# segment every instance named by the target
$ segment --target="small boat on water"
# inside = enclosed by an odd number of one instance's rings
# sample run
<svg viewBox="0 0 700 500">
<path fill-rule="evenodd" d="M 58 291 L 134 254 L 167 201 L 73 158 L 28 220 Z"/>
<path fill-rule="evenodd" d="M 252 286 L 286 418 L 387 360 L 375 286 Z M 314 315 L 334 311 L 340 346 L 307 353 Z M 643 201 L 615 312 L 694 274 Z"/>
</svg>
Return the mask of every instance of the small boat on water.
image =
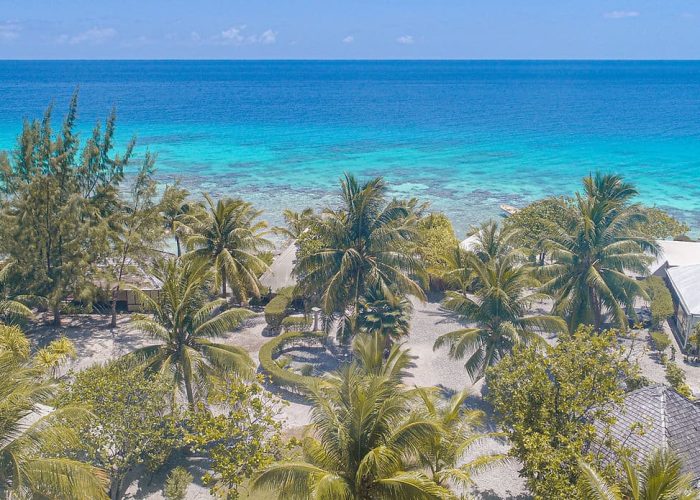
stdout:
<svg viewBox="0 0 700 500">
<path fill-rule="evenodd" d="M 519 212 L 521 210 L 520 209 L 508 204 L 501 204 L 500 207 L 503 212 L 507 215 L 513 215 Z"/>
</svg>

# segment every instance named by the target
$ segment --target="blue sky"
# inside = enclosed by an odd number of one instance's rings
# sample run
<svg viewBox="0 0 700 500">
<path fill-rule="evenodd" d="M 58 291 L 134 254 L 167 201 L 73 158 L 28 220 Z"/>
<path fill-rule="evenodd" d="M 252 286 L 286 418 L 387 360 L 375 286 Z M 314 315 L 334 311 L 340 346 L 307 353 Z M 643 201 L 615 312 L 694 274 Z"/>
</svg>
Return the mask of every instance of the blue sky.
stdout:
<svg viewBox="0 0 700 500">
<path fill-rule="evenodd" d="M 196 0 L 0 0 L 0 59 L 150 59 L 154 58 L 215 59 L 418 59 L 422 58 L 495 59 L 583 58 L 592 59 L 700 59 L 700 0 L 383 0 L 260 0 L 254 1 Z"/>
</svg>

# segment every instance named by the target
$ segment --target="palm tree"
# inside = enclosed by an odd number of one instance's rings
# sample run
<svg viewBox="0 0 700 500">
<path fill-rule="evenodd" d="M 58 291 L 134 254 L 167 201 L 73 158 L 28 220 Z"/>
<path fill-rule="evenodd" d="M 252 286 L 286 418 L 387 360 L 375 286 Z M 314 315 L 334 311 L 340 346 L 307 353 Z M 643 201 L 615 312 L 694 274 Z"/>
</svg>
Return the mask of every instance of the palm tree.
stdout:
<svg viewBox="0 0 700 500">
<path fill-rule="evenodd" d="M 282 229 L 282 232 L 291 238 L 296 240 L 314 221 L 315 217 L 313 209 L 307 208 L 299 212 L 288 209 L 283 210 L 283 217 L 287 227 L 286 229 Z"/>
<path fill-rule="evenodd" d="M 409 299 L 402 295 L 393 292 L 385 287 L 369 290 L 366 295 L 361 298 L 358 319 L 358 325 L 359 329 L 370 334 L 378 334 L 384 338 L 387 347 L 393 342 L 398 341 L 407 336 L 410 330 L 410 321 L 413 307 Z"/>
<path fill-rule="evenodd" d="M 11 260 L 3 264 L 0 268 L 0 283 L 3 287 L 3 294 L 0 298 L 0 317 L 11 320 L 15 318 L 30 318 L 32 315 L 32 311 L 24 304 L 15 298 L 11 298 L 4 289 L 9 277 L 9 274 L 14 263 Z"/>
<path fill-rule="evenodd" d="M 545 240 L 545 246 L 551 252 L 553 263 L 543 267 L 541 272 L 546 281 L 542 289 L 555 297 L 554 311 L 566 318 L 572 331 L 579 325 L 590 323 L 597 329 L 601 328 L 606 314 L 610 315 L 613 323 L 624 330 L 627 325 L 627 313 L 634 314 L 634 302 L 637 297 L 647 297 L 641 282 L 630 276 L 629 272 L 644 275 L 648 274 L 647 266 L 658 251 L 658 246 L 654 241 L 640 235 L 636 230 L 644 221 L 646 217 L 639 207 L 628 202 L 638 192 L 618 176 L 598 174 L 584 179 L 584 194 L 577 193 L 571 222 L 550 223 L 552 235 Z"/>
<path fill-rule="evenodd" d="M 106 499 L 107 478 L 103 472 L 87 464 L 59 456 L 62 450 L 80 447 L 80 441 L 76 428 L 89 417 L 89 413 L 80 407 L 51 408 L 47 404 L 57 392 L 58 385 L 29 354 L 30 350 L 29 342 L 18 328 L 4 326 L 0 327 L 0 430 L 0 493 L 12 498 L 30 498 L 34 495 L 44 498 Z M 63 342 L 55 351 L 63 351 L 66 347 Z M 53 344 L 44 349 L 53 352 Z"/>
<path fill-rule="evenodd" d="M 442 305 L 466 322 L 473 322 L 477 325 L 441 335 L 432 347 L 436 349 L 448 345 L 450 357 L 456 359 L 468 358 L 464 366 L 474 382 L 483 377 L 487 368 L 495 364 L 518 344 L 543 343 L 543 339 L 538 335 L 537 331 L 566 332 L 566 323 L 559 317 L 544 315 L 528 316 L 529 305 L 534 301 L 542 298 L 542 294 L 531 291 L 537 284 L 528 267 L 519 264 L 520 256 L 514 252 L 486 263 L 473 255 L 469 257 L 470 266 L 476 277 L 477 289 L 474 296 L 457 292 L 449 292 Z"/>
<path fill-rule="evenodd" d="M 145 310 L 152 312 L 152 316 L 140 315 L 134 317 L 134 327 L 152 335 L 159 343 L 138 349 L 127 355 L 128 358 L 142 365 L 149 370 L 172 376 L 178 389 L 184 387 L 187 400 L 191 405 L 204 398 L 213 379 L 231 373 L 246 375 L 251 374 L 254 364 L 246 350 L 237 346 L 213 342 L 209 340 L 237 327 L 254 313 L 244 309 L 233 308 L 220 312 L 227 299 L 208 300 L 207 292 L 213 273 L 207 261 L 171 259 L 154 268 L 151 274 L 163 284 L 157 299 L 137 289 L 133 290 Z"/>
<path fill-rule="evenodd" d="M 415 392 L 405 390 L 395 377 L 397 372 L 390 370 L 386 373 L 374 364 L 367 366 L 356 361 L 339 371 L 334 378 L 324 383 L 315 383 L 310 388 L 310 398 L 313 405 L 311 427 L 302 444 L 303 461 L 275 463 L 260 473 L 253 482 L 253 488 L 277 491 L 280 498 L 315 498 L 321 500 L 350 499 L 433 499 L 451 496 L 447 489 L 438 485 L 423 472 L 409 470 L 410 459 L 416 456 L 421 445 L 435 433 L 440 431 L 439 425 L 412 411 L 415 400 Z M 368 337 L 362 342 L 381 346 L 381 337 Z"/>
<path fill-rule="evenodd" d="M 263 212 L 254 209 L 252 204 L 239 199 L 224 198 L 215 203 L 209 195 L 205 194 L 206 209 L 195 215 L 186 218 L 186 224 L 191 235 L 187 239 L 187 245 L 190 250 L 188 256 L 205 259 L 210 262 L 215 271 L 215 287 L 220 287 L 222 299 L 227 297 L 227 285 L 230 285 L 234 296 L 242 301 L 246 301 L 251 294 L 257 298 L 260 294 L 260 284 L 258 278 L 267 269 L 267 265 L 259 256 L 264 249 L 269 249 L 273 245 L 264 237 L 268 234 L 267 223 L 258 219 Z"/>
<path fill-rule="evenodd" d="M 457 393 L 444 404 L 433 390 L 421 388 L 418 392 L 423 402 L 427 418 L 440 423 L 441 432 L 432 434 L 428 442 L 420 448 L 418 453 L 420 465 L 429 470 L 434 481 L 443 486 L 447 486 L 450 482 L 468 487 L 474 484 L 473 475 L 507 460 L 507 456 L 502 454 L 480 455 L 462 464 L 463 458 L 476 446 L 488 438 L 501 437 L 499 433 L 480 433 L 475 429 L 483 424 L 484 412 L 465 408 L 465 402 L 469 394 L 466 390 Z"/>
<path fill-rule="evenodd" d="M 336 210 L 326 210 L 316 228 L 322 241 L 322 249 L 301 257 L 297 262 L 294 271 L 299 278 L 299 286 L 304 296 L 309 297 L 317 296 L 324 314 L 330 317 L 357 317 L 361 299 L 369 290 L 381 287 L 392 288 L 397 293 L 405 295 L 410 294 L 423 298 L 424 294 L 412 276 L 423 276 L 422 264 L 409 249 L 418 239 L 415 229 L 416 217 L 412 202 L 386 201 L 386 186 L 382 178 L 376 178 L 361 185 L 354 176 L 347 174 L 341 182 L 342 207 Z M 339 330 L 339 339 L 346 341 L 352 333 L 343 325 Z M 343 321 L 342 325 L 352 323 Z"/>
<path fill-rule="evenodd" d="M 683 473 L 682 469 L 683 465 L 679 457 L 672 452 L 660 450 L 649 457 L 647 461 L 640 468 L 626 458 L 622 461 L 624 480 L 619 484 L 609 484 L 588 464 L 581 460 L 580 465 L 582 473 L 582 479 L 580 483 L 582 499 L 587 500 L 695 500 L 700 499 L 700 490 L 693 488 L 692 484 L 693 480 L 692 475 Z"/>
<path fill-rule="evenodd" d="M 476 238 L 468 250 L 475 254 L 482 262 L 486 262 L 503 257 L 514 251 L 516 247 L 515 243 L 519 235 L 519 231 L 511 228 L 501 227 L 497 221 L 490 220 L 473 229 L 469 234 Z"/>
<path fill-rule="evenodd" d="M 188 201 L 189 192 L 185 189 L 180 187 L 178 182 L 176 184 L 166 186 L 160 202 L 160 212 L 163 219 L 164 227 L 168 234 L 173 235 L 176 245 L 177 253 L 177 257 L 182 256 L 182 249 L 181 240 L 186 227 L 183 223 L 188 216 L 192 216 L 192 211 L 197 209 L 199 205 Z"/>
</svg>

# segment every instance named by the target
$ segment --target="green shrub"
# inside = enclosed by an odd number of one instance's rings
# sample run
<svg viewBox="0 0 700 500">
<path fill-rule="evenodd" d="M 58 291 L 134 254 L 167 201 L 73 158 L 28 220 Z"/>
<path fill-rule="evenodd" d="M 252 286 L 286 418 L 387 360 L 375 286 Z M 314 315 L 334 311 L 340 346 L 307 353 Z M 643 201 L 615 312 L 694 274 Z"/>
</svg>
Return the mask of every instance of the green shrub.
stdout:
<svg viewBox="0 0 700 500">
<path fill-rule="evenodd" d="M 654 331 L 650 333 L 654 347 L 658 352 L 663 353 L 671 344 L 671 340 L 665 332 L 661 331 Z"/>
<path fill-rule="evenodd" d="M 188 487 L 194 478 L 187 470 L 182 467 L 176 467 L 169 473 L 165 483 L 163 493 L 166 500 L 183 500 L 186 498 L 186 494 Z"/>
<path fill-rule="evenodd" d="M 668 362 L 666 365 L 666 378 L 670 386 L 680 394 L 688 399 L 692 399 L 693 395 L 691 389 L 686 383 L 685 372 L 673 362 Z"/>
<path fill-rule="evenodd" d="M 306 316 L 288 316 L 282 320 L 281 325 L 285 331 L 297 331 L 295 332 L 307 331 L 311 328 L 312 322 L 310 318 Z"/>
<path fill-rule="evenodd" d="M 300 369 L 300 374 L 307 377 L 312 375 L 314 368 L 313 364 L 309 363 L 305 363 L 307 364 L 302 365 Z"/>
<path fill-rule="evenodd" d="M 305 386 L 316 378 L 310 377 L 295 373 L 279 366 L 277 362 L 273 358 L 281 352 L 286 347 L 300 341 L 309 340 L 320 340 L 326 335 L 322 332 L 288 332 L 274 338 L 262 346 L 259 352 L 259 358 L 261 367 L 265 370 L 274 384 L 294 391 L 303 392 Z"/>
<path fill-rule="evenodd" d="M 287 313 L 287 310 L 293 299 L 293 287 L 287 287 L 280 290 L 276 296 L 267 304 L 264 310 L 264 314 L 266 322 L 271 329 L 275 330 L 279 329 Z"/>
<path fill-rule="evenodd" d="M 674 306 L 672 297 L 662 278 L 655 276 L 651 276 L 645 280 L 645 287 L 650 299 L 650 305 L 652 320 L 652 328 L 658 329 L 664 321 L 673 316 L 674 312 Z"/>
</svg>

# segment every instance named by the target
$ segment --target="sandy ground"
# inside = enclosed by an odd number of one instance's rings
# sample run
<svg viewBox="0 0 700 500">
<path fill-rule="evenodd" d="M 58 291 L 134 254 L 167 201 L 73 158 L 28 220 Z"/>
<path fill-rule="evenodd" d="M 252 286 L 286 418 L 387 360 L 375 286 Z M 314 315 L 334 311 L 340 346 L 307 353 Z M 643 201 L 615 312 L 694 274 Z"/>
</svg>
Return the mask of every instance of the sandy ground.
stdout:
<svg viewBox="0 0 700 500">
<path fill-rule="evenodd" d="M 436 301 L 420 302 L 415 300 L 411 332 L 406 344 L 416 358 L 409 382 L 419 386 L 436 386 L 442 389 L 446 397 L 466 387 L 472 392 L 467 404 L 487 412 L 486 430 L 494 430 L 492 417 L 481 396 L 482 382 L 472 384 L 461 362 L 448 359 L 445 350 L 433 352 L 432 346 L 438 336 L 460 327 L 451 317 L 443 312 Z M 61 335 L 65 335 L 75 343 L 79 356 L 64 368 L 64 373 L 71 369 L 79 370 L 96 363 L 106 362 L 152 342 L 148 337 L 130 327 L 128 316 L 120 316 L 117 329 L 108 329 L 109 318 L 91 315 L 64 318 L 64 324 L 60 329 L 36 325 L 27 329 L 27 334 L 40 345 Z M 477 499 L 502 499 L 527 498 L 523 480 L 518 475 L 519 463 L 512 462 L 495 468 L 476 477 L 477 484 L 472 493 Z M 260 315 L 248 321 L 239 331 L 226 334 L 221 340 L 245 347 L 257 363 L 260 347 L 270 339 L 263 317 Z M 648 332 L 642 331 L 635 343 L 628 339 L 622 341 L 632 349 L 631 358 L 638 361 L 644 375 L 654 382 L 665 383 L 665 371 L 649 344 Z M 285 431 L 296 436 L 310 420 L 310 407 L 296 398 L 288 398 L 289 405 L 284 408 Z M 128 498 L 163 499 L 160 489 L 164 479 L 165 471 L 151 477 L 135 477 L 128 490 Z M 686 372 L 688 383 L 695 394 L 700 394 L 700 367 L 684 364 L 681 354 L 676 356 L 676 363 Z M 507 445 L 498 440 L 488 440 L 472 453 L 501 453 L 507 451 Z M 195 479 L 188 492 L 188 498 L 195 499 L 211 498 L 206 487 Z M 201 463 L 186 462 L 194 475 L 201 474 Z M 540 304 L 543 310 L 547 304 Z"/>
</svg>

